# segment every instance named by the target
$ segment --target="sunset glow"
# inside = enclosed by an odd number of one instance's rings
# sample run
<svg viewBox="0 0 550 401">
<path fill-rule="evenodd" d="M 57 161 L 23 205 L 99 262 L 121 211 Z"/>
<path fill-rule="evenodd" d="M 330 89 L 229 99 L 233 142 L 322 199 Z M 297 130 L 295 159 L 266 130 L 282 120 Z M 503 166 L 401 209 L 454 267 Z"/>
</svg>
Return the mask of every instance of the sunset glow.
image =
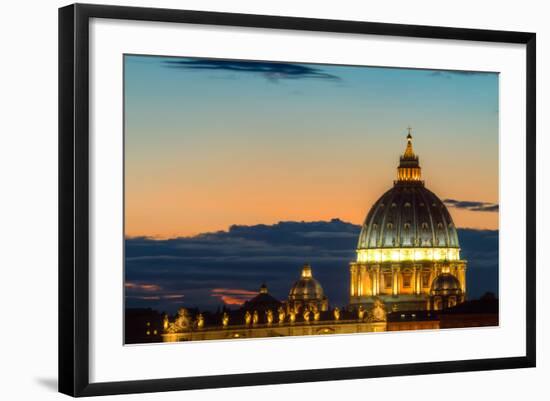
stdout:
<svg viewBox="0 0 550 401">
<path fill-rule="evenodd" d="M 167 238 L 226 230 L 232 225 L 274 224 L 280 221 L 327 221 L 334 218 L 361 225 L 365 212 L 393 182 L 406 128 L 410 124 L 415 135 L 415 148 L 421 158 L 422 176 L 428 186 L 442 198 L 498 204 L 498 74 L 436 73 L 432 71 L 318 65 L 302 77 L 258 73 L 252 69 L 237 73 L 234 68 L 213 68 L 206 62 L 175 68 L 170 58 L 126 56 L 125 63 L 125 175 L 125 232 L 127 237 L 141 236 Z M 450 205 L 449 209 L 457 226 L 482 229 L 498 229 L 498 211 L 476 211 Z"/>
</svg>

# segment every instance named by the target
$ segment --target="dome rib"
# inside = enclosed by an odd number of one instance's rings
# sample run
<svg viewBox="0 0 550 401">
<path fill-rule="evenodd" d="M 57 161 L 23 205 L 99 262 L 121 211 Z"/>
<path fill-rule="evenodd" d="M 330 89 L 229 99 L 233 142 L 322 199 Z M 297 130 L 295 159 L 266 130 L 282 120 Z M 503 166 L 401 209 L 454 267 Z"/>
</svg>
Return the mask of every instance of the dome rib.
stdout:
<svg viewBox="0 0 550 401">
<path fill-rule="evenodd" d="M 426 194 L 425 192 L 421 192 L 420 194 L 424 200 L 424 204 L 426 208 L 428 211 L 428 217 L 430 221 L 431 231 L 431 244 L 432 248 L 435 244 L 435 228 L 433 223 L 433 219 L 431 211 L 431 206 L 432 202 L 428 201 L 426 201 Z"/>
</svg>

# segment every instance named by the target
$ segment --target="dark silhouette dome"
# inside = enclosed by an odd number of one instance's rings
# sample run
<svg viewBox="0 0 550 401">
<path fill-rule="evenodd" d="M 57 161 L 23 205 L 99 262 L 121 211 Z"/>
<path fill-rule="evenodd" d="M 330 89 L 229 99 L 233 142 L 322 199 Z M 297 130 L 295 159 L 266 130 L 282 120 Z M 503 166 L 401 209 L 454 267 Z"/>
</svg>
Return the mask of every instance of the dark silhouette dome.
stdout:
<svg viewBox="0 0 550 401">
<path fill-rule="evenodd" d="M 290 290 L 289 296 L 289 300 L 293 301 L 300 300 L 320 300 L 325 298 L 323 289 L 321 285 L 317 280 L 313 278 L 310 265 L 304 265 L 301 275 L 300 279 L 294 283 Z"/>
<path fill-rule="evenodd" d="M 449 273 L 441 273 L 433 282 L 430 291 L 431 295 L 448 295 L 459 294 L 462 292 L 460 282 L 456 277 Z"/>
<path fill-rule="evenodd" d="M 261 285 L 259 292 L 256 296 L 249 300 L 244 303 L 242 309 L 247 310 L 257 310 L 261 311 L 266 310 L 276 310 L 280 305 L 281 307 L 281 302 L 269 294 L 266 284 L 265 283 Z"/>
<path fill-rule="evenodd" d="M 432 192 L 426 188 L 421 178 L 421 171 L 418 156 L 414 154 L 412 147 L 412 135 L 407 135 L 407 147 L 405 153 L 401 156 L 398 168 L 398 179 L 394 182 L 394 186 L 380 197 L 374 204 L 367 215 L 360 233 L 357 249 L 388 248 L 460 248 L 456 229 L 451 217 L 444 203 Z"/>
</svg>

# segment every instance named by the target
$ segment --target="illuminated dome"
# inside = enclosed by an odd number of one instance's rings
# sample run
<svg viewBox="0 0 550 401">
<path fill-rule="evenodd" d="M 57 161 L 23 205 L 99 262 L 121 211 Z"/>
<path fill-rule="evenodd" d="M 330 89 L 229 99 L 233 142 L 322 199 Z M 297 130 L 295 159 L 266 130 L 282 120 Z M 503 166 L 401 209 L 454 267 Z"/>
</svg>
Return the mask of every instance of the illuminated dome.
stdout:
<svg viewBox="0 0 550 401">
<path fill-rule="evenodd" d="M 357 246 L 358 261 L 413 260 L 459 260 L 459 243 L 456 228 L 444 203 L 432 192 L 426 188 L 421 178 L 421 172 L 418 156 L 414 154 L 412 146 L 412 137 L 409 131 L 405 153 L 400 158 L 400 163 L 398 167 L 398 178 L 394 183 L 393 187 L 381 196 L 371 208 L 362 227 Z"/>
<path fill-rule="evenodd" d="M 294 283 L 290 291 L 289 296 L 289 301 L 314 300 L 321 300 L 325 298 L 323 289 L 321 285 L 312 275 L 311 266 L 307 264 L 303 266 L 300 279 Z"/>
<path fill-rule="evenodd" d="M 431 295 L 455 295 L 462 293 L 461 286 L 459 281 L 456 277 L 451 274 L 447 273 L 441 273 L 433 282 L 430 291 Z"/>
</svg>

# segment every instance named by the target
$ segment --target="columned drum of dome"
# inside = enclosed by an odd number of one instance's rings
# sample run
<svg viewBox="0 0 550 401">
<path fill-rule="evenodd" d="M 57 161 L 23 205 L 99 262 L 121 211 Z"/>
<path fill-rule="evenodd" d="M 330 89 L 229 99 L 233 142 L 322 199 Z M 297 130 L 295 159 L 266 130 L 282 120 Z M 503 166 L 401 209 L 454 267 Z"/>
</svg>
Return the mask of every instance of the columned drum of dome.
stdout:
<svg viewBox="0 0 550 401">
<path fill-rule="evenodd" d="M 357 260 L 350 264 L 350 306 L 371 305 L 377 297 L 381 299 L 393 310 L 420 310 L 428 308 L 430 291 L 433 281 L 441 274 L 449 274 L 455 277 L 459 283 L 462 294 L 466 294 L 466 261 L 461 259 L 457 231 L 450 214 L 443 202 L 427 188 L 421 178 L 421 169 L 418 156 L 414 153 L 411 134 L 409 129 L 406 148 L 397 169 L 397 177 L 392 188 L 382 195 L 371 208 L 362 226 L 357 245 Z"/>
</svg>

